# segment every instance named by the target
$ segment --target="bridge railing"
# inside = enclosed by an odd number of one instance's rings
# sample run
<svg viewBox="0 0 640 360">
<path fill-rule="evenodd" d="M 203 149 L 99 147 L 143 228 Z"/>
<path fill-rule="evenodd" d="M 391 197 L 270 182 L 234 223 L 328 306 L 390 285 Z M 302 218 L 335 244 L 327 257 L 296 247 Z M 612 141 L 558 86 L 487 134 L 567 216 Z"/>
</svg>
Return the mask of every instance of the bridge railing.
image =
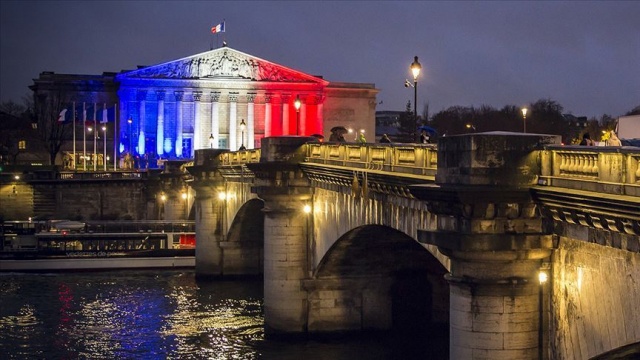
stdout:
<svg viewBox="0 0 640 360">
<path fill-rule="evenodd" d="M 366 144 L 362 145 L 356 144 L 330 143 L 308 143 L 307 162 L 329 165 L 340 166 L 417 175 L 434 176 L 437 168 L 437 150 L 436 145 L 432 144 L 423 145 L 419 144 L 408 145 L 404 144 Z"/>
<path fill-rule="evenodd" d="M 255 163 L 260 162 L 261 150 L 259 149 L 251 149 L 249 150 L 244 150 L 224 153 L 220 154 L 221 165 L 242 165 L 248 163 Z"/>
<path fill-rule="evenodd" d="M 147 172 L 127 171 L 119 171 L 115 172 L 61 172 L 57 175 L 59 180 L 94 180 L 117 179 L 142 179 L 147 177 Z"/>
<path fill-rule="evenodd" d="M 640 196 L 640 148 L 634 147 L 595 147 L 550 145 L 545 147 L 541 159 L 541 175 L 538 181 L 538 185 L 562 187 L 578 190 L 595 191 L 612 194 Z"/>
</svg>

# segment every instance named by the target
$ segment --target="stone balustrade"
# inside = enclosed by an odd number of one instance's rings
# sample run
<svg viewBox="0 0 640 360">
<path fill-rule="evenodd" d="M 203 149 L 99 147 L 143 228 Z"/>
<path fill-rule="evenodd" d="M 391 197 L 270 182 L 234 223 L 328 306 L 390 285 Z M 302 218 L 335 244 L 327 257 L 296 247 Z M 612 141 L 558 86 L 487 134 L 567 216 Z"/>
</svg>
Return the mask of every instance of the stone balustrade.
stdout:
<svg viewBox="0 0 640 360">
<path fill-rule="evenodd" d="M 147 172 L 123 171 L 118 171 L 116 172 L 59 172 L 57 180 L 95 180 L 118 179 L 142 179 L 147 178 Z"/>
<path fill-rule="evenodd" d="M 338 144 L 332 143 L 328 144 L 308 143 L 307 162 L 327 165 L 331 165 L 362 169 L 369 169 L 408 174 L 434 176 L 437 168 L 437 149 L 435 145 L 422 145 L 412 144 L 411 146 L 398 144 L 368 144 L 364 145 L 348 144 Z"/>
<path fill-rule="evenodd" d="M 636 147 L 594 147 L 572 146 L 545 146 L 541 154 L 541 173 L 538 180 L 538 185 L 558 187 L 577 190 L 591 191 L 612 194 L 640 197 L 640 149 Z"/>
</svg>

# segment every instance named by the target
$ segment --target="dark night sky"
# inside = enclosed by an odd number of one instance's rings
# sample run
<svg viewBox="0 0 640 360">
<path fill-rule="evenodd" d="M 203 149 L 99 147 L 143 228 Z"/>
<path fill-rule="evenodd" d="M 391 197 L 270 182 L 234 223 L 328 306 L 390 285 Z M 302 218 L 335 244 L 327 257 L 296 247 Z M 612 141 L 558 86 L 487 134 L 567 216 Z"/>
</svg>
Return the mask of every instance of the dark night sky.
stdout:
<svg viewBox="0 0 640 360">
<path fill-rule="evenodd" d="M 569 112 L 579 116 L 622 115 L 640 103 L 640 1 L 542 2 L 502 1 L 495 2 L 271 1 L 252 2 L 222 1 L 2 1 L 0 5 L 0 101 L 19 101 L 30 92 L 27 87 L 43 71 L 77 74 L 98 74 L 160 63 L 207 51 L 217 40 L 210 32 L 211 27 L 226 18 L 226 32 L 218 38 L 220 45 L 224 37 L 231 48 L 332 81 L 373 83 L 380 89 L 378 110 L 404 110 L 407 100 L 413 100 L 413 89 L 403 87 L 404 80 L 411 78 L 409 66 L 416 54 L 423 66 L 418 89 L 418 110 L 428 101 L 432 115 L 452 105 L 477 106 L 485 104 L 500 108 L 505 105 L 525 105 L 543 98 L 557 101 Z"/>
</svg>

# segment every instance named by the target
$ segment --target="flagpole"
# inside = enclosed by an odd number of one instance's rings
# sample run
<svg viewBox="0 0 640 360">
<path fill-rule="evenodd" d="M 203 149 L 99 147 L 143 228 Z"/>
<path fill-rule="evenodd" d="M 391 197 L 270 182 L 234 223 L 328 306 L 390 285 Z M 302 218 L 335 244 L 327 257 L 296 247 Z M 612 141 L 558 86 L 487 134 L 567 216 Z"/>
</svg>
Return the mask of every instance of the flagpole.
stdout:
<svg viewBox="0 0 640 360">
<path fill-rule="evenodd" d="M 94 102 L 93 116 L 94 124 L 94 130 L 93 135 L 94 133 L 93 146 L 93 171 L 97 171 L 97 131 L 98 133 L 97 126 L 97 103 Z"/>
<path fill-rule="evenodd" d="M 106 145 L 107 131 L 105 119 L 106 105 L 106 103 L 103 103 L 103 110 L 102 115 L 103 113 L 103 118 L 101 122 L 102 123 L 101 130 L 104 129 L 103 132 L 103 171 L 107 172 L 106 171 L 106 163 L 107 165 L 106 158 Z"/>
<path fill-rule="evenodd" d="M 73 116 L 73 166 L 72 168 L 75 172 L 76 168 L 76 105 L 75 101 L 71 104 L 73 104 L 73 110 L 72 108 L 73 113 L 72 118 Z"/>
<path fill-rule="evenodd" d="M 86 104 L 87 103 L 83 102 L 83 150 L 83 171 L 86 171 Z"/>
</svg>

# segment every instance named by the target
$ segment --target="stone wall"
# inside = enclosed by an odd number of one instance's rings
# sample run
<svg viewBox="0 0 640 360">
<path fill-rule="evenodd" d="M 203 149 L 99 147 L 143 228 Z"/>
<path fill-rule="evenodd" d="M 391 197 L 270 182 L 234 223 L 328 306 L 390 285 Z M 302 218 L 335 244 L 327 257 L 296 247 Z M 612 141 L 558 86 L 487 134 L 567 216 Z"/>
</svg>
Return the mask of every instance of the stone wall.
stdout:
<svg viewBox="0 0 640 360">
<path fill-rule="evenodd" d="M 159 206 L 154 192 L 149 190 L 147 182 L 137 181 L 135 182 L 86 182 L 81 184 L 65 182 L 58 183 L 56 187 L 56 206 L 55 217 L 85 220 L 116 220 L 120 219 L 141 220 L 148 220 L 157 219 Z"/>
<path fill-rule="evenodd" d="M 16 182 L 14 183 L 4 183 L 0 185 L 0 219 L 9 220 L 28 220 L 29 216 L 34 216 L 33 209 L 34 196 L 33 189 L 30 185 L 23 183 Z"/>
<path fill-rule="evenodd" d="M 551 319 L 549 332 L 550 336 L 551 359 L 587 359 L 628 344 L 640 341 L 640 318 L 638 311 L 640 304 L 640 254 L 637 249 L 630 251 L 615 247 L 638 244 L 638 238 L 626 235 L 572 225 L 566 225 L 553 256 L 552 267 Z M 575 239 L 609 240 L 609 246 Z"/>
<path fill-rule="evenodd" d="M 21 182 L 14 184 L 1 184 L 0 189 L 0 217 L 6 220 L 26 220 L 30 217 L 39 217 L 49 219 L 98 220 L 105 220 L 128 219 L 133 220 L 158 219 L 159 211 L 159 202 L 153 187 L 147 181 L 118 181 L 114 182 L 100 181 L 73 182 L 67 181 L 51 181 L 31 183 Z"/>
</svg>

